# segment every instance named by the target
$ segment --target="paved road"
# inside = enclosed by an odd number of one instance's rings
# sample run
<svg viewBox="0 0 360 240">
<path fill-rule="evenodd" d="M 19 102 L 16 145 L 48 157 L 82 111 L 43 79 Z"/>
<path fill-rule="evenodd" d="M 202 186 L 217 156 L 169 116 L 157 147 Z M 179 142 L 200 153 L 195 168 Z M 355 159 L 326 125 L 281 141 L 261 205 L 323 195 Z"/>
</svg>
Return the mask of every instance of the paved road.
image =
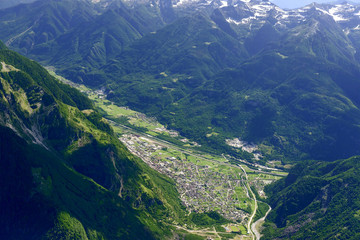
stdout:
<svg viewBox="0 0 360 240">
<path fill-rule="evenodd" d="M 173 143 L 163 140 L 148 134 L 140 132 L 135 130 L 130 127 L 117 123 L 109 119 L 107 119 L 110 124 L 116 126 L 120 127 L 127 130 L 132 133 L 152 140 L 158 143 L 163 145 L 165 147 L 169 147 L 173 149 L 197 158 L 207 161 L 222 165 L 238 168 L 242 168 L 241 165 L 222 162 L 205 157 L 201 155 L 177 146 Z M 266 172 L 261 171 L 254 169 L 250 169 L 253 171 L 266 174 L 278 176 L 283 176 L 283 175 Z M 245 164 L 252 165 L 252 164 L 245 161 L 246 160 L 240 160 Z M 226 158 L 223 153 L 222 157 Z M 277 171 L 281 171 L 282 170 L 276 169 Z M 263 168 L 267 168 L 264 165 Z M 262 165 L 257 165 L 260 166 Z"/>
<path fill-rule="evenodd" d="M 247 183 L 246 184 L 249 191 L 253 197 L 253 198 L 255 202 L 255 207 L 253 212 L 248 222 L 248 227 L 247 225 L 248 233 L 252 235 L 252 239 L 254 240 L 255 238 L 255 236 L 252 230 L 251 225 L 253 219 L 256 214 L 258 206 L 257 204 L 257 200 L 256 197 L 251 188 L 249 185 L 248 180 Z M 248 179 L 248 176 L 244 168 L 240 165 L 240 166 L 244 173 L 246 178 L 247 181 Z"/>
</svg>

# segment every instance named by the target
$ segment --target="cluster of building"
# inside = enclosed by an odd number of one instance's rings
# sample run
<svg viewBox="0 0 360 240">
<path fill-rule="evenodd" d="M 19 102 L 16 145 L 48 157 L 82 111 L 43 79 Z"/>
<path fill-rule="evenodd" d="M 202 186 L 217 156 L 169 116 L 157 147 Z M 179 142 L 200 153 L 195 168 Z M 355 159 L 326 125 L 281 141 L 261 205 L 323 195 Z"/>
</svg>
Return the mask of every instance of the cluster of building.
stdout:
<svg viewBox="0 0 360 240">
<path fill-rule="evenodd" d="M 161 173 L 166 175 L 175 181 L 182 201 L 190 212 L 204 212 L 217 211 L 224 217 L 232 221 L 243 222 L 248 215 L 247 213 L 240 209 L 241 202 L 243 206 L 244 199 L 237 195 L 236 190 L 243 189 L 246 195 L 245 179 L 240 173 L 225 174 L 215 170 L 207 166 L 203 166 L 195 163 L 189 160 L 187 154 L 180 154 L 176 157 L 170 154 L 166 146 L 143 137 L 132 134 L 125 134 L 120 139 L 128 148 L 131 152 L 138 156 L 151 167 Z"/>
</svg>

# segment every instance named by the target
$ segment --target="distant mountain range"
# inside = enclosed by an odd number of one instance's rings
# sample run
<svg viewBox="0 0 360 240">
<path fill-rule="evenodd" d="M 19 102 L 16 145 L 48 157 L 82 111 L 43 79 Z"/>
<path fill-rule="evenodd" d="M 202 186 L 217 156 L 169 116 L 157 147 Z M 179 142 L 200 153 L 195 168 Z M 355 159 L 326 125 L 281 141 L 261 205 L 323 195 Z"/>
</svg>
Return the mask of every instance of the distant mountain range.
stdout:
<svg viewBox="0 0 360 240">
<path fill-rule="evenodd" d="M 226 146 L 225 139 L 237 137 L 258 144 L 266 160 L 280 158 L 287 161 L 311 158 L 320 159 L 335 159 L 360 154 L 359 100 L 358 93 L 359 87 L 360 7 L 345 3 L 340 5 L 314 4 L 295 10 L 284 10 L 267 1 L 256 0 L 210 1 L 199 0 L 189 1 L 171 1 L 167 0 L 151 1 L 94 1 L 44 0 L 27 5 L 22 5 L 0 11 L 0 38 L 11 48 L 46 65 L 54 66 L 59 73 L 76 82 L 81 82 L 89 86 L 105 88 L 108 98 L 122 105 L 126 105 L 157 117 L 162 122 L 178 130 L 183 134 L 219 151 Z M 220 133 L 215 136 L 205 137 L 212 132 Z"/>
<path fill-rule="evenodd" d="M 329 1 L 326 3 L 330 4 L 334 4 L 332 5 L 338 4 L 342 4 L 347 3 L 355 5 L 360 3 L 360 1 L 356 0 L 350 1 L 336 0 L 338 1 Z"/>
<path fill-rule="evenodd" d="M 30 3 L 35 1 L 37 0 L 4 0 L 0 1 L 0 9 L 15 6 L 22 3 Z"/>
<path fill-rule="evenodd" d="M 0 2 L 0 10 L 2 8 L 12 7 L 22 3 L 30 3 L 38 0 L 3 0 Z M 343 4 L 344 2 L 346 2 L 351 4 L 359 4 L 360 2 L 355 0 L 353 1 L 343 1 L 344 0 L 328 1 L 329 2 L 323 1 L 323 3 L 328 3 L 328 4 Z M 105 5 L 108 4 L 110 2 L 118 1 L 118 0 L 87 0 L 94 3 L 101 3 Z M 274 1 L 270 1 L 281 7 L 288 6 L 290 3 L 285 1 L 277 0 L 278 1 L 274 0 Z M 186 2 L 190 3 L 190 2 L 196 2 L 196 0 L 193 0 L 193 1 L 190 0 L 180 1 L 180 0 L 177 1 L 172 1 L 175 2 L 175 5 L 180 5 Z M 296 5 L 296 8 L 303 7 L 301 5 Z M 124 0 L 124 2 L 131 2 L 131 0 Z M 295 8 L 295 7 L 288 7 L 288 8 Z M 143 4 L 145 1 L 142 1 Z M 137 1 L 137 2 L 141 2 L 141 1 Z M 227 2 L 227 1 L 223 1 L 223 2 Z M 301 4 L 306 5 L 304 3 Z M 133 1 L 133 2 L 136 2 L 136 1 Z M 308 2 L 311 3 L 311 2 Z M 284 4 L 287 4 L 287 5 Z"/>
<path fill-rule="evenodd" d="M 357 4 L 360 2 L 356 0 L 352 1 L 338 0 L 330 1 L 332 0 L 319 0 L 315 1 L 311 0 L 301 0 L 295 1 L 277 0 L 269 0 L 273 3 L 277 5 L 282 8 L 287 9 L 294 9 L 303 7 L 314 2 L 320 3 L 333 4 L 333 5 L 338 4 L 342 4 L 345 2 L 352 4 Z"/>
</svg>

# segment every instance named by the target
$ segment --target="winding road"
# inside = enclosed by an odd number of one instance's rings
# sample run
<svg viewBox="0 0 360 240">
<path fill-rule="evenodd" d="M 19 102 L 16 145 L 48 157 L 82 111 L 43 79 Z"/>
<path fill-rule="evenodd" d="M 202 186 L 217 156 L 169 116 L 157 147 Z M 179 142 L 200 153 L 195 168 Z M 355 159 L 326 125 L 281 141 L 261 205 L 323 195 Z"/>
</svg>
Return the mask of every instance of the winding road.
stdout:
<svg viewBox="0 0 360 240">
<path fill-rule="evenodd" d="M 252 235 L 252 239 L 260 240 L 261 236 L 260 232 L 258 230 L 259 227 L 258 226 L 263 223 L 268 215 L 272 209 L 268 204 L 269 208 L 270 209 L 266 212 L 265 216 L 256 221 L 255 223 L 251 224 L 256 214 L 258 206 L 258 202 L 254 193 L 250 187 L 248 181 L 247 182 L 247 187 L 253 197 L 253 198 L 255 202 L 255 207 L 253 212 L 248 222 L 248 233 Z M 244 168 L 240 165 L 240 166 L 244 173 L 247 181 L 248 177 L 247 174 Z"/>
<path fill-rule="evenodd" d="M 247 228 L 248 230 L 248 234 L 250 234 L 252 235 L 252 239 L 254 240 L 255 238 L 256 233 L 252 231 L 251 225 L 252 221 L 256 214 L 258 206 L 256 197 L 251 188 L 249 185 L 248 180 L 246 186 L 253 197 L 254 201 L 255 201 L 255 205 L 254 210 L 248 222 Z M 247 181 L 248 179 L 248 176 L 244 168 L 240 165 L 239 165 L 242 170 L 244 173 L 246 179 Z"/>
</svg>

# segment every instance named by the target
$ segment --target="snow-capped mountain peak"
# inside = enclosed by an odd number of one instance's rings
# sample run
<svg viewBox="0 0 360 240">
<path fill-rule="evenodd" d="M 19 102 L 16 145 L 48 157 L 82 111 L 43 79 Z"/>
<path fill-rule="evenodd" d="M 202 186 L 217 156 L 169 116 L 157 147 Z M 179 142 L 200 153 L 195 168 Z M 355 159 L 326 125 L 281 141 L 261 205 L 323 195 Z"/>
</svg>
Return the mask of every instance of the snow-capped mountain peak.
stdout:
<svg viewBox="0 0 360 240">
<path fill-rule="evenodd" d="M 163 11 L 175 11 L 174 13 L 180 16 L 190 14 L 197 11 L 201 11 L 210 14 L 214 9 L 219 9 L 228 23 L 232 25 L 242 26 L 249 28 L 260 27 L 267 22 L 269 22 L 279 29 L 286 28 L 293 26 L 304 21 L 315 14 L 322 15 L 328 15 L 345 29 L 360 29 L 360 5 L 347 3 L 335 4 L 321 4 L 313 3 L 301 8 L 290 10 L 282 9 L 268 0 L 87 0 L 96 3 L 108 3 L 116 1 L 121 1 L 130 6 L 134 6 L 140 4 L 145 4 L 151 7 L 158 7 Z"/>
<path fill-rule="evenodd" d="M 314 3 L 298 9 L 292 10 L 286 10 L 282 9 L 268 1 L 250 0 L 238 0 L 227 5 L 237 9 L 238 15 L 234 15 L 232 10 L 223 7 L 222 10 L 227 20 L 230 24 L 243 25 L 251 25 L 258 24 L 258 25 L 267 21 L 278 21 L 274 23 L 275 27 L 282 28 L 293 25 L 306 20 L 311 14 L 326 15 L 332 17 L 334 21 L 342 25 L 348 25 L 343 28 L 360 28 L 360 6 L 347 3 L 333 5 L 329 4 L 318 4 Z"/>
</svg>

